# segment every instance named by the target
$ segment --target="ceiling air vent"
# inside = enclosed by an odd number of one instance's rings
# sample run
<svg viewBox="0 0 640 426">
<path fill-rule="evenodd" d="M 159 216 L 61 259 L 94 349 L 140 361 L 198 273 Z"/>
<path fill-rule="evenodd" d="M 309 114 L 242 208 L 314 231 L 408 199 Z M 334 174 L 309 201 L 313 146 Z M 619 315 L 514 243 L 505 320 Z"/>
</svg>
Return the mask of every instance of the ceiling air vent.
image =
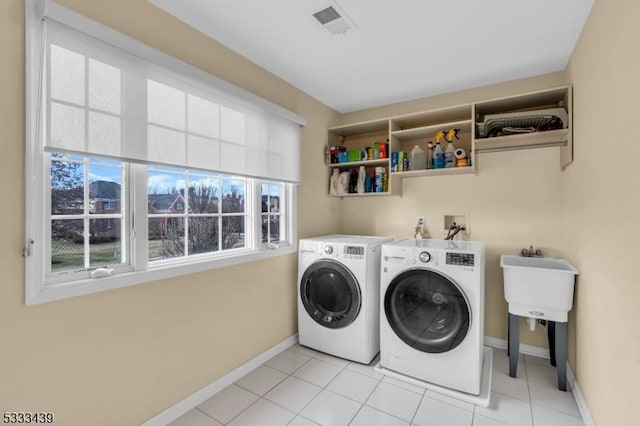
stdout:
<svg viewBox="0 0 640 426">
<path fill-rule="evenodd" d="M 330 32 L 335 35 L 344 34 L 355 26 L 348 18 L 344 12 L 340 11 L 334 6 L 330 6 L 313 14 L 314 17 Z"/>
</svg>

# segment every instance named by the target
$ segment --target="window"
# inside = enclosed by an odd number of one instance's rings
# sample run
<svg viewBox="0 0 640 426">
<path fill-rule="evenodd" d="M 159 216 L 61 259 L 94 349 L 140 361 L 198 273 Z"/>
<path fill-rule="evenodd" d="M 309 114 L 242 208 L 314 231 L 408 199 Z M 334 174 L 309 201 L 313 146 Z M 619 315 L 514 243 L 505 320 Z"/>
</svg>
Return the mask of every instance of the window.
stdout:
<svg viewBox="0 0 640 426">
<path fill-rule="evenodd" d="M 247 179 L 194 171 L 155 167 L 150 167 L 148 174 L 148 257 L 151 262 L 166 259 L 241 249 L 245 249 L 249 243 L 245 232 L 249 216 L 247 212 L 246 203 L 247 186 L 251 182 Z"/>
<path fill-rule="evenodd" d="M 277 255 L 295 252 L 295 186 L 299 178 L 299 125 L 305 123 L 302 118 L 132 40 L 103 29 L 84 17 L 67 14 L 62 6 L 50 2 L 43 25 L 32 0 L 27 0 L 27 171 L 32 178 L 27 180 L 26 300 L 28 305 Z"/>
<path fill-rule="evenodd" d="M 261 201 L 262 205 L 261 209 L 262 227 L 262 242 L 266 244 L 278 244 L 282 240 L 286 240 L 286 236 L 284 233 L 285 228 L 282 224 L 283 220 L 282 206 L 284 199 L 284 184 L 275 182 L 266 182 L 262 184 L 261 193 Z"/>
<path fill-rule="evenodd" d="M 126 240 L 124 232 L 126 228 L 123 224 L 124 217 L 121 211 L 115 209 L 115 205 L 122 205 L 122 186 L 124 170 L 122 162 L 71 155 L 55 152 L 50 155 L 50 179 L 49 188 L 51 208 L 50 213 L 50 240 L 49 267 L 50 275 L 75 272 L 84 272 L 93 267 L 109 265 L 118 267 L 129 263 L 122 242 Z M 93 207 L 102 203 L 95 201 L 109 198 L 114 207 L 108 213 Z"/>
</svg>

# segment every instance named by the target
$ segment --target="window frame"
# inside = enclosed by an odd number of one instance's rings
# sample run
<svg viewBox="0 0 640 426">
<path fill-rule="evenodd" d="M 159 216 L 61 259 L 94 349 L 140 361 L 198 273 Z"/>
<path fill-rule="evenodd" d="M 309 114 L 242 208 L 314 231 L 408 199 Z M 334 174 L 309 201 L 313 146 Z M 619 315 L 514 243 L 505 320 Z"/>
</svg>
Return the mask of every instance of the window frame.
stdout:
<svg viewBox="0 0 640 426">
<path fill-rule="evenodd" d="M 245 227 L 253 226 L 250 249 L 220 251 L 195 255 L 172 262 L 149 262 L 147 249 L 148 233 L 147 206 L 147 165 L 125 161 L 127 183 L 124 202 L 126 209 L 121 206 L 123 234 L 122 245 L 126 244 L 128 266 L 110 276 L 98 278 L 83 277 L 55 280 L 47 279 L 47 262 L 51 262 L 50 253 L 51 215 L 50 202 L 50 156 L 43 145 L 48 99 L 40 81 L 41 67 L 44 66 L 41 50 L 49 47 L 43 43 L 41 2 L 26 0 L 25 5 L 26 96 L 25 101 L 25 190 L 25 304 L 30 305 L 84 295 L 137 284 L 154 281 L 296 253 L 297 249 L 297 219 L 296 214 L 297 184 L 283 182 L 284 222 L 286 239 L 276 247 L 266 247 L 262 245 L 260 191 L 262 179 L 248 178 L 245 202 L 251 201 L 252 210 L 245 209 Z M 77 21 L 77 27 L 85 29 L 92 36 L 118 42 L 134 51 L 143 53 L 158 63 L 174 70 L 178 69 L 187 76 L 196 76 L 216 81 L 215 77 L 188 67 L 171 57 L 83 18 L 69 15 L 68 19 Z M 304 119 L 236 87 L 219 81 L 222 86 L 226 85 L 230 92 L 239 95 L 261 107 L 266 107 L 305 124 Z M 51 3 L 51 8 L 60 13 L 63 8 Z M 127 95 L 123 92 L 124 103 Z"/>
</svg>

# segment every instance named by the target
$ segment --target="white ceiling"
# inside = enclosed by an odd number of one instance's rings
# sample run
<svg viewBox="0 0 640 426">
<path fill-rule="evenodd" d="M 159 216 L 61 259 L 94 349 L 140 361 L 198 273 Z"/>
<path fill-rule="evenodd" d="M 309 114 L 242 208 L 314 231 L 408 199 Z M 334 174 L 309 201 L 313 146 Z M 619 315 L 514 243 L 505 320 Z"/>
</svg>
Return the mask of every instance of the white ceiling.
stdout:
<svg viewBox="0 0 640 426">
<path fill-rule="evenodd" d="M 353 0 L 338 0 L 338 5 L 358 27 L 342 35 L 332 35 L 311 15 L 335 3 L 327 0 L 150 0 L 149 1 L 339 112 L 345 112 L 536 75 L 563 70 L 571 54 L 594 0 L 397 0 L 393 1 Z"/>
</svg>

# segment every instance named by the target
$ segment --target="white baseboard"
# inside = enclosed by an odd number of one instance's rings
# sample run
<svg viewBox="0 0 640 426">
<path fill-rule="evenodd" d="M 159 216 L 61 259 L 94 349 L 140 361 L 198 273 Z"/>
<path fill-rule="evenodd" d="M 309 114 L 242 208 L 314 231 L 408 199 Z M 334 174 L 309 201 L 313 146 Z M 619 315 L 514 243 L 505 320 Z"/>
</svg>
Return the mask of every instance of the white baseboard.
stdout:
<svg viewBox="0 0 640 426">
<path fill-rule="evenodd" d="M 549 349 L 520 343 L 519 348 L 519 352 L 523 354 L 535 356 L 543 358 L 550 359 Z M 508 345 L 507 341 L 502 339 L 491 337 L 485 336 L 484 341 L 485 345 L 501 349 L 507 349 Z"/>
<path fill-rule="evenodd" d="M 575 399 L 583 420 L 585 426 L 595 426 L 595 423 L 591 415 L 585 400 L 571 368 L 567 361 L 567 376 L 568 382 L 572 390 Z"/>
<path fill-rule="evenodd" d="M 572 391 L 581 415 L 585 426 L 595 426 L 595 423 L 591 415 L 580 389 L 579 385 L 576 380 L 570 365 L 567 360 L 567 381 Z M 549 349 L 525 344 L 520 344 L 519 352 L 523 354 L 549 359 L 550 357 Z M 484 341 L 485 345 L 501 349 L 507 349 L 508 344 L 506 340 L 487 336 L 485 336 Z"/>
<path fill-rule="evenodd" d="M 164 426 L 185 414 L 223 389 L 248 373 L 279 353 L 298 342 L 298 334 L 296 333 L 288 338 L 255 357 L 203 388 L 143 423 L 141 426 Z"/>
</svg>

